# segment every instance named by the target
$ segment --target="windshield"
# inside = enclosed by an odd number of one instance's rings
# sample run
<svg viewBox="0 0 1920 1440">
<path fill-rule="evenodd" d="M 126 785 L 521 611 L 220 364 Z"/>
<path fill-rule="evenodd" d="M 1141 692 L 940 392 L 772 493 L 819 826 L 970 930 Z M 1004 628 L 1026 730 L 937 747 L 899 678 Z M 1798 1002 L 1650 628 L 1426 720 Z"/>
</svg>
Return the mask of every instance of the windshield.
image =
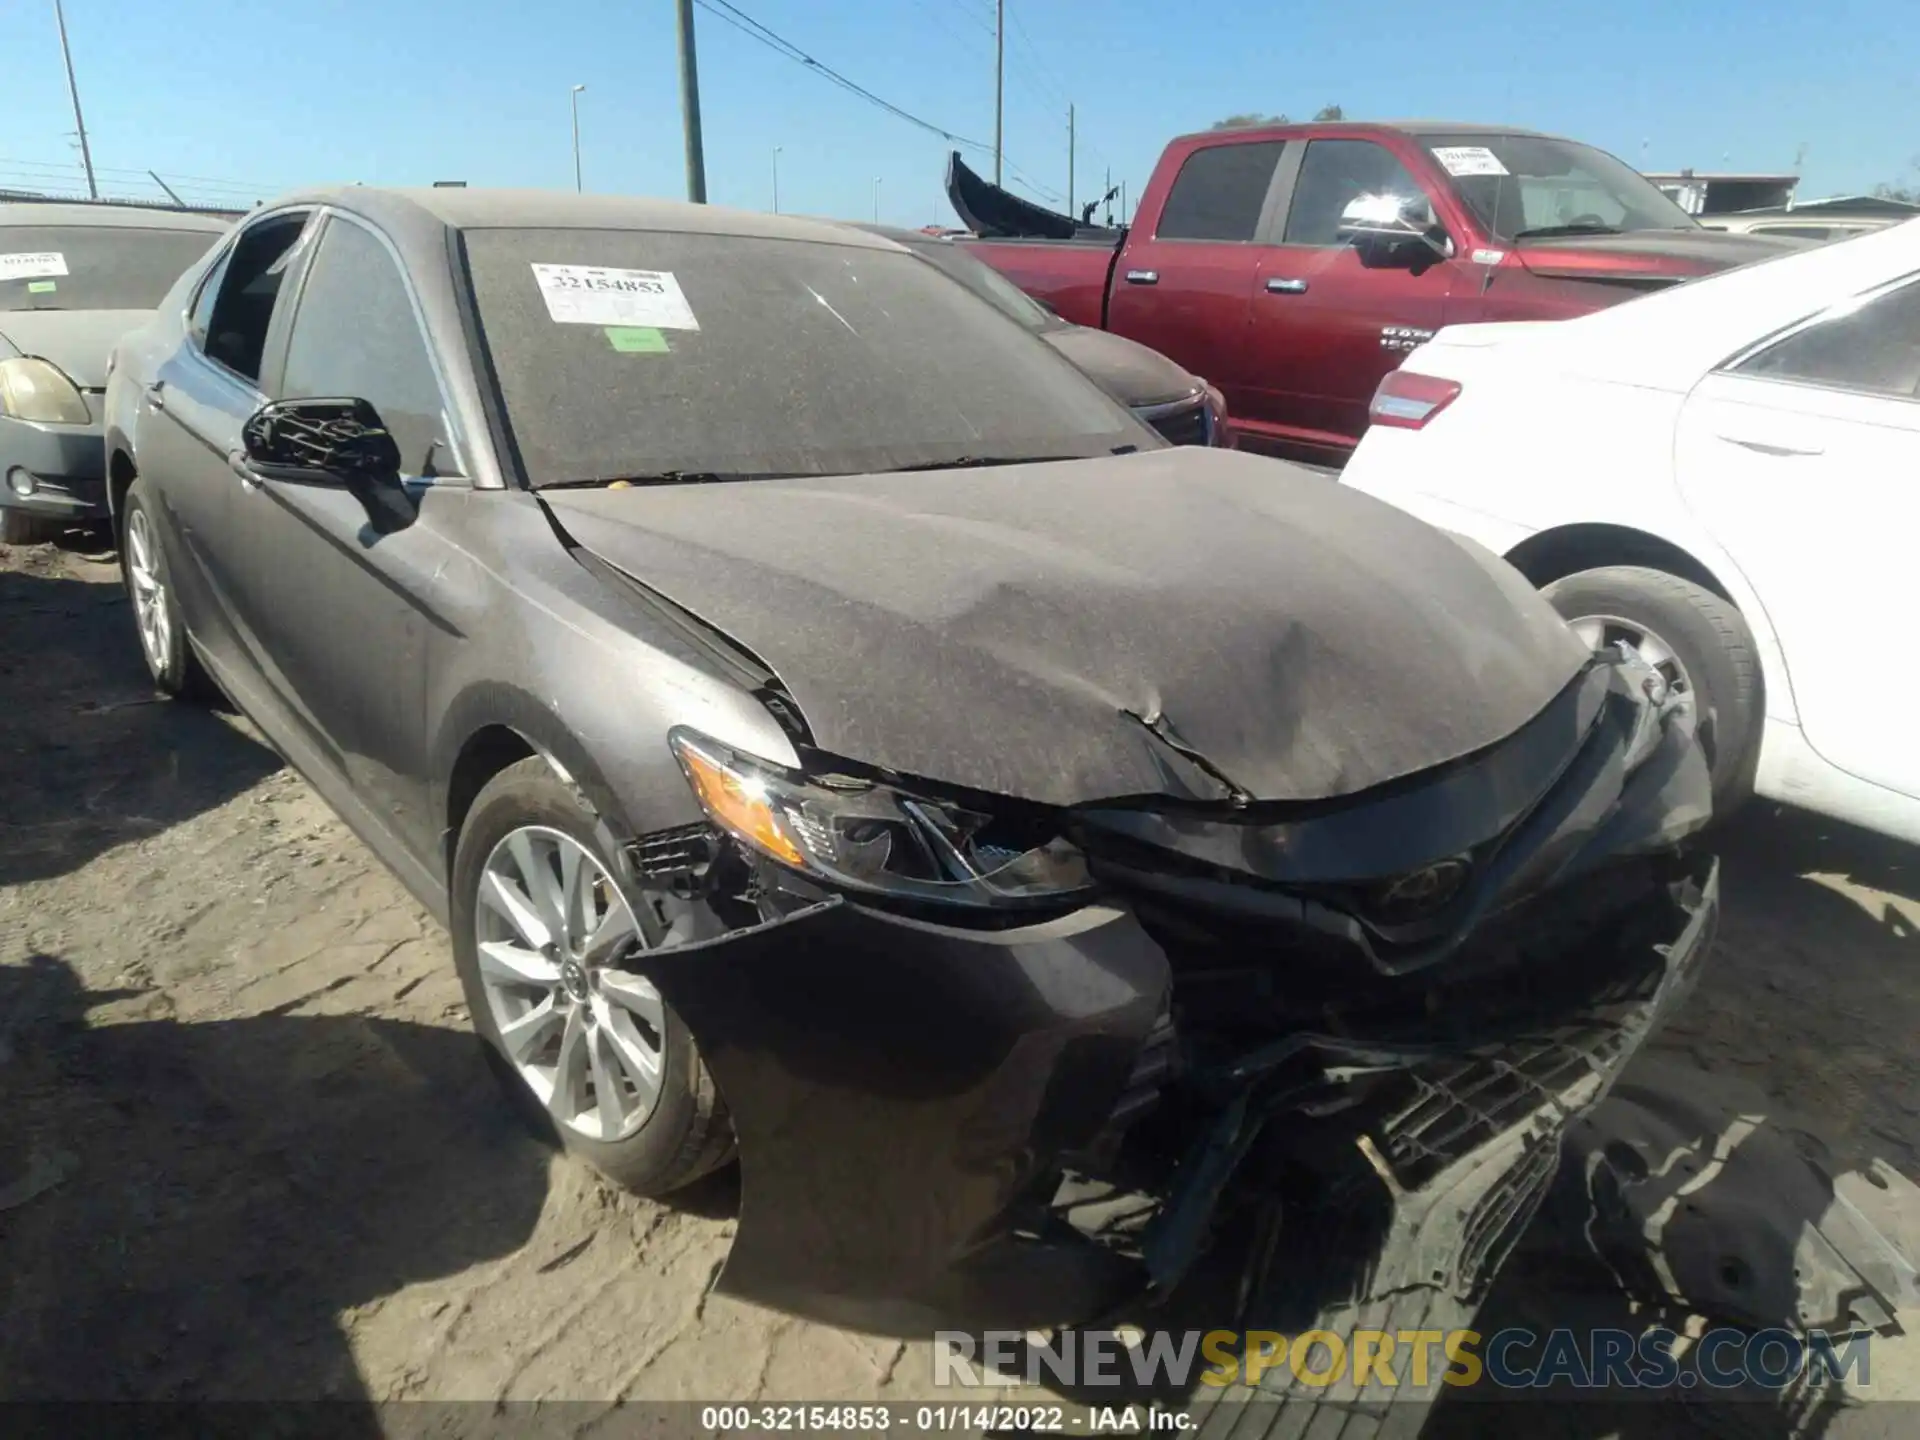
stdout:
<svg viewBox="0 0 1920 1440">
<path fill-rule="evenodd" d="M 1587 145 L 1551 137 L 1469 134 L 1421 136 L 1422 142 L 1454 180 L 1462 197 L 1493 236 L 1510 241 L 1530 233 L 1552 234 L 1609 233 L 1697 228 L 1697 222 L 1649 181 L 1617 158 Z"/>
<path fill-rule="evenodd" d="M 215 232 L 104 226 L 8 226 L 0 229 L 0 311 L 49 310 L 143 310 L 155 308 L 174 282 L 221 238 Z"/>
<path fill-rule="evenodd" d="M 1065 322 L 1042 306 L 1000 273 L 949 241 L 931 241 L 908 245 L 912 251 L 998 308 L 1033 333 L 1064 327 Z"/>
<path fill-rule="evenodd" d="M 1052 349 L 908 252 L 764 237 L 583 229 L 492 229 L 465 232 L 464 241 L 480 325 L 524 472 L 533 486 L 629 479 L 844 474 L 1002 460 L 1087 457 L 1163 443 Z"/>
</svg>

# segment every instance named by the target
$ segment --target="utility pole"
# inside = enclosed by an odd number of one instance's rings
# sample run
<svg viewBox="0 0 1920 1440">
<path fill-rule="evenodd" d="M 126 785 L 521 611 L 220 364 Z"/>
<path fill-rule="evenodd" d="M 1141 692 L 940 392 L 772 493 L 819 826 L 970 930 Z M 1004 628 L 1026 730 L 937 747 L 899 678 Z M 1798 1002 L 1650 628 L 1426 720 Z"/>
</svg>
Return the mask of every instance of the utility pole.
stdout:
<svg viewBox="0 0 1920 1440">
<path fill-rule="evenodd" d="M 872 205 L 873 223 L 879 224 L 879 197 L 881 181 L 881 177 L 873 177 L 873 198 Z"/>
<path fill-rule="evenodd" d="M 71 57 L 61 0 L 55 0 L 56 17 L 70 93 L 90 198 L 96 201 L 99 197 Z"/>
<path fill-rule="evenodd" d="M 779 159 L 782 149 L 780 145 L 774 145 L 772 151 L 773 211 L 776 215 L 780 213 L 779 190 Z"/>
<path fill-rule="evenodd" d="M 698 87 L 697 62 L 693 14 L 693 0 L 677 0 L 677 19 L 683 108 L 688 196 L 693 203 L 706 204 L 706 185 Z"/>
<path fill-rule="evenodd" d="M 1067 208 L 1070 216 L 1076 214 L 1074 204 L 1075 153 L 1076 149 L 1075 138 L 1075 107 L 1070 103 L 1069 108 L 1069 170 L 1068 177 Z"/>
<path fill-rule="evenodd" d="M 578 112 L 578 95 L 586 89 L 585 84 L 575 84 L 571 88 L 573 154 L 577 193 L 582 190 L 582 180 L 579 123 Z"/>
<path fill-rule="evenodd" d="M 1112 202 L 1113 188 L 1111 180 L 1111 170 L 1109 165 L 1105 171 L 1105 176 L 1103 188 L 1103 204 L 1105 208 L 1105 220 L 1108 228 L 1112 228 Z"/>
<path fill-rule="evenodd" d="M 1129 215 L 1126 182 L 1123 178 L 1120 187 L 1120 202 L 1121 224 L 1124 226 L 1129 224 Z"/>
<path fill-rule="evenodd" d="M 997 187 L 1002 184 L 1004 62 L 1005 0 L 996 0 L 995 54 L 996 74 L 995 99 L 994 181 Z"/>
</svg>

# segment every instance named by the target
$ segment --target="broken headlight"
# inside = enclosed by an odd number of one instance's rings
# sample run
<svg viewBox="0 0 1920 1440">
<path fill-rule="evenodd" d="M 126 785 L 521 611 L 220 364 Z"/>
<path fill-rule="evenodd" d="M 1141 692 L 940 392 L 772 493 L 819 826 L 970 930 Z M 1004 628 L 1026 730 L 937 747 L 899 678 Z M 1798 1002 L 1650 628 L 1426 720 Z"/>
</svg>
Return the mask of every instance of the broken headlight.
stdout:
<svg viewBox="0 0 1920 1440">
<path fill-rule="evenodd" d="M 1061 836 L 884 785 L 848 777 L 800 778 L 687 730 L 675 728 L 668 740 L 702 808 L 717 825 L 757 854 L 839 888 L 880 896 L 972 907 L 1056 905 L 1091 887 L 1083 854 Z"/>
</svg>

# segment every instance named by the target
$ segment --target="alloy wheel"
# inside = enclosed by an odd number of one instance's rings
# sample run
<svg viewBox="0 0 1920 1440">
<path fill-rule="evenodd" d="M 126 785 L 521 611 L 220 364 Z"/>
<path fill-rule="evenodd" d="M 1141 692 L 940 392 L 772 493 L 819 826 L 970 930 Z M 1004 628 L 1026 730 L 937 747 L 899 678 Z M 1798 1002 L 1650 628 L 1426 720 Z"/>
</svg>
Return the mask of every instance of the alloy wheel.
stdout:
<svg viewBox="0 0 1920 1440">
<path fill-rule="evenodd" d="M 1625 644 L 1662 678 L 1669 694 L 1676 696 L 1689 709 L 1695 708 L 1696 692 L 1690 675 L 1671 645 L 1655 632 L 1640 623 L 1613 616 L 1590 616 L 1573 619 L 1567 622 L 1581 641 L 1596 651 Z"/>
<path fill-rule="evenodd" d="M 135 508 L 128 518 L 126 535 L 127 565 L 136 620 L 144 654 L 154 675 L 163 676 L 169 663 L 171 648 L 171 622 L 165 588 L 160 576 L 158 560 L 158 542 L 144 509 Z"/>
<path fill-rule="evenodd" d="M 646 1122 L 660 1094 L 665 1058 L 665 1007 L 653 984 L 618 965 L 647 942 L 626 899 L 597 858 L 583 844 L 555 829 L 531 825 L 512 831 L 495 846 L 482 869 L 474 915 L 477 966 L 505 1058 L 557 1122 L 594 1141 L 626 1140 Z"/>
</svg>

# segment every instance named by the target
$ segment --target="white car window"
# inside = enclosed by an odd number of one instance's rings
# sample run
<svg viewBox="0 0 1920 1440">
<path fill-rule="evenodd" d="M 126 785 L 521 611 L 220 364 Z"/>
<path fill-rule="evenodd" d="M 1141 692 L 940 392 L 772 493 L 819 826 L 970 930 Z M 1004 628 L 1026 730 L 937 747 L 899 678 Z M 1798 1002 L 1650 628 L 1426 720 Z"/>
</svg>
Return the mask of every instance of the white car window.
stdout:
<svg viewBox="0 0 1920 1440">
<path fill-rule="evenodd" d="M 1920 279 L 1911 279 L 1861 302 L 1857 300 L 1843 305 L 1735 365 L 1735 373 L 1870 394 L 1920 400 Z"/>
</svg>

